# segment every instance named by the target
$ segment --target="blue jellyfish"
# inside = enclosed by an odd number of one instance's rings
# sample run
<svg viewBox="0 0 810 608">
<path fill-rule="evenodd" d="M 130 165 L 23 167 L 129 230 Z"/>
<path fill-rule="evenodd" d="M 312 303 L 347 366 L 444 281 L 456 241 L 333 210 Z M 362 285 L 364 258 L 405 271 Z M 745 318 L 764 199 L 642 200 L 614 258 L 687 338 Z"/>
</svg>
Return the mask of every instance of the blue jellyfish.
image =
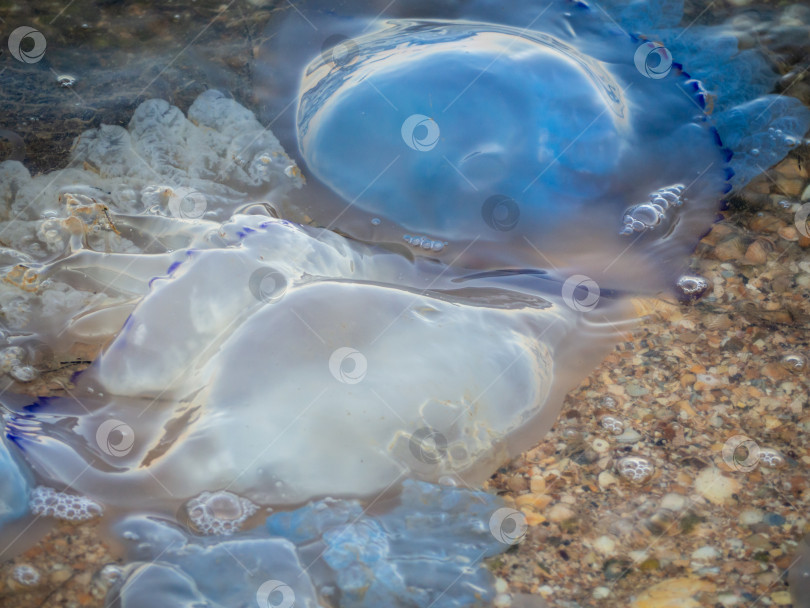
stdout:
<svg viewBox="0 0 810 608">
<path fill-rule="evenodd" d="M 715 29 L 676 27 L 683 10 L 678 2 L 614 3 L 612 18 L 600 7 L 562 0 L 543 6 L 520 2 L 507 17 L 486 2 L 460 3 L 463 20 L 395 19 L 366 25 L 367 33 L 338 41 L 334 49 L 322 52 L 304 69 L 296 118 L 299 149 L 309 172 L 339 196 L 298 201 L 298 215 L 362 240 L 403 246 L 415 253 L 470 268 L 540 268 L 584 272 L 606 286 L 634 288 L 660 284 L 681 270 L 698 237 L 708 229 L 725 194 L 777 161 L 800 141 L 810 122 L 810 113 L 795 99 L 763 95 L 769 88 L 764 61 L 753 52 L 737 54 L 734 38 Z"/>
</svg>

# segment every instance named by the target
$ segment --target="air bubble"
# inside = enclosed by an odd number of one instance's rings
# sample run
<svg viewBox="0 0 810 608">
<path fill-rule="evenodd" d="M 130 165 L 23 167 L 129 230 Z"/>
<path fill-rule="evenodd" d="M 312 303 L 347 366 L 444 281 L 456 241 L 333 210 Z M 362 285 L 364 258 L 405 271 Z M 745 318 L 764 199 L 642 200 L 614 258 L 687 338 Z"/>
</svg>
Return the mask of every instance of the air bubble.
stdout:
<svg viewBox="0 0 810 608">
<path fill-rule="evenodd" d="M 77 79 L 75 76 L 68 74 L 62 74 L 57 76 L 57 82 L 61 88 L 72 88 L 76 83 Z"/>
<path fill-rule="evenodd" d="M 123 573 L 122 568 L 114 564 L 107 564 L 100 570 L 99 575 L 100 579 L 109 586 L 117 582 L 121 577 Z"/>
<path fill-rule="evenodd" d="M 0 351 L 0 370 L 6 373 L 11 373 L 13 369 L 21 366 L 25 358 L 25 351 L 21 347 L 15 346 L 11 346 Z"/>
<path fill-rule="evenodd" d="M 785 465 L 785 460 L 781 453 L 774 449 L 770 448 L 760 448 L 759 453 L 759 461 L 761 465 L 771 468 L 779 468 Z"/>
<path fill-rule="evenodd" d="M 43 486 L 38 486 L 31 492 L 30 503 L 30 509 L 32 514 L 70 521 L 86 521 L 101 516 L 103 512 L 102 506 L 89 498 L 56 491 L 55 489 Z"/>
<path fill-rule="evenodd" d="M 616 398 L 610 395 L 606 395 L 601 401 L 601 405 L 606 408 L 611 409 L 616 409 L 618 405 Z"/>
<path fill-rule="evenodd" d="M 632 206 L 626 210 L 623 220 L 624 225 L 620 233 L 625 235 L 650 230 L 659 225 L 666 217 L 666 211 L 672 207 L 681 206 L 683 202 L 682 195 L 685 187 L 679 183 L 658 190 L 650 194 L 650 202 Z"/>
<path fill-rule="evenodd" d="M 379 226 L 381 224 L 381 220 L 378 218 L 374 218 L 371 220 L 371 224 L 375 226 Z"/>
<path fill-rule="evenodd" d="M 783 356 L 780 361 L 781 365 L 790 372 L 799 374 L 804 372 L 807 368 L 807 364 L 806 357 L 799 353 L 790 353 Z"/>
<path fill-rule="evenodd" d="M 39 372 L 34 367 L 26 365 L 27 366 L 19 366 L 12 368 L 10 375 L 16 380 L 20 382 L 31 382 L 39 376 Z"/>
<path fill-rule="evenodd" d="M 414 248 L 420 248 L 427 251 L 441 252 L 448 243 L 437 240 L 433 240 L 425 236 L 421 236 L 403 235 L 403 240 Z"/>
<path fill-rule="evenodd" d="M 197 530 L 205 535 L 230 535 L 239 530 L 244 521 L 258 510 L 257 506 L 249 500 L 227 491 L 219 491 L 215 492 L 204 492 L 187 503 L 186 508 L 190 521 Z"/>
<path fill-rule="evenodd" d="M 636 456 L 629 456 L 619 460 L 616 465 L 616 469 L 620 476 L 630 482 L 636 484 L 643 484 L 651 479 L 655 470 L 653 464 L 648 460 L 642 457 Z"/>
<path fill-rule="evenodd" d="M 677 281 L 676 286 L 679 292 L 681 301 L 692 302 L 698 300 L 708 291 L 710 285 L 708 280 L 698 275 L 683 275 Z"/>
</svg>

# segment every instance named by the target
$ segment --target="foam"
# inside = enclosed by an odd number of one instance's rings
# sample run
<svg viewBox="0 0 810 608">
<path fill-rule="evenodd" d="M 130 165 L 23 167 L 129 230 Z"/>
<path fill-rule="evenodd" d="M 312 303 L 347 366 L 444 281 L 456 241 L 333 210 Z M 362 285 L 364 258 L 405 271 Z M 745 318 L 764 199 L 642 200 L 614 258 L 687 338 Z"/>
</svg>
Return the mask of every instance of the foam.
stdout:
<svg viewBox="0 0 810 608">
<path fill-rule="evenodd" d="M 38 486 L 31 491 L 29 507 L 32 513 L 39 516 L 56 518 L 62 520 L 76 522 L 90 520 L 101 516 L 103 512 L 101 505 L 86 497 L 78 496 L 43 486 Z"/>
<path fill-rule="evenodd" d="M 190 521 L 196 529 L 205 535 L 231 535 L 238 531 L 246 520 L 257 511 L 258 507 L 247 499 L 226 491 L 204 492 L 187 503 L 186 510 Z"/>
</svg>

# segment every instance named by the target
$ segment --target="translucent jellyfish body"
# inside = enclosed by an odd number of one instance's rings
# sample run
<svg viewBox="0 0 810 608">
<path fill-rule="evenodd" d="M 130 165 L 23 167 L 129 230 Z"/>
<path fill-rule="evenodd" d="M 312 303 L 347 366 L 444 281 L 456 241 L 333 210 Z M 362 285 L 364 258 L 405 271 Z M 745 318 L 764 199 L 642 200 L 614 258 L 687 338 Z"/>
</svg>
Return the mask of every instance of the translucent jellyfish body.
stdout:
<svg viewBox="0 0 810 608">
<path fill-rule="evenodd" d="M 317 565 L 322 565 L 341 593 L 339 605 L 346 608 L 374 608 L 378 606 L 434 606 L 438 608 L 460 608 L 466 606 L 490 606 L 494 596 L 492 576 L 483 565 L 483 560 L 507 549 L 513 544 L 502 540 L 503 511 L 518 512 L 504 507 L 499 499 L 486 493 L 409 481 L 404 483 L 401 497 L 372 514 L 366 513 L 360 502 L 329 499 L 315 502 L 291 512 L 272 514 L 267 521 L 267 529 L 274 535 L 289 539 L 297 545 L 313 547 Z"/>
<path fill-rule="evenodd" d="M 56 398 L 3 398 L 14 411 L 6 432 L 47 485 L 63 486 L 106 505 L 157 505 L 176 513 L 184 502 L 205 492 L 225 492 L 262 504 L 290 504 L 325 495 L 367 495 L 382 491 L 409 475 L 434 480 L 453 473 L 478 481 L 550 428 L 564 393 L 608 347 L 613 328 L 589 320 L 613 315 L 607 292 L 597 306 L 588 288 L 557 283 L 541 272 L 461 273 L 434 262 L 360 244 L 327 231 L 272 218 L 259 193 L 275 204 L 302 183 L 298 174 L 280 169 L 287 160 L 270 133 L 260 134 L 261 154 L 279 160 L 268 173 L 254 174 L 228 155 L 238 154 L 227 134 L 238 137 L 258 124 L 245 109 L 211 90 L 191 105 L 191 122 L 163 101 L 144 102 L 127 130 L 103 128 L 81 135 L 74 154 L 82 166 L 32 178 L 19 163 L 4 163 L 9 235 L 20 249 L 8 258 L 0 294 L 8 304 L 19 302 L 19 315 L 7 317 L 13 365 L 40 365 L 41 353 L 101 352 L 66 395 Z M 584 297 L 595 316 L 580 315 L 579 299 Z M 13 213 L 32 213 L 30 221 L 11 222 Z M 207 208 L 198 218 L 195 204 L 204 198 Z M 175 203 L 196 217 L 171 212 Z M 229 175 L 227 188 L 214 180 Z M 186 204 L 172 197 L 186 191 Z M 223 224 L 218 218 L 237 212 Z"/>
<path fill-rule="evenodd" d="M 384 490 L 408 475 L 434 480 L 453 473 L 479 482 L 509 456 L 528 446 L 553 423 L 562 394 L 583 370 L 582 362 L 597 359 L 613 330 L 589 324 L 560 296 L 559 285 L 532 275 L 458 276 L 429 261 L 415 265 L 398 255 L 372 250 L 328 232 L 308 229 L 261 215 L 236 215 L 232 221 L 214 229 L 220 247 L 160 255 L 167 274 L 152 280 L 150 290 L 92 366 L 78 377 L 71 398 L 42 400 L 10 423 L 15 442 L 42 473 L 106 501 L 136 503 L 146 487 L 168 501 L 222 488 L 261 504 L 290 504 L 325 495 L 368 495 Z M 87 251 L 79 258 L 68 258 L 54 265 L 81 272 L 88 286 L 109 276 L 109 257 Z M 422 445 L 427 435 L 440 439 L 441 450 L 430 458 Z M 154 272 L 124 257 L 131 275 Z M 517 290 L 520 283 L 533 284 L 535 295 Z M 58 430 L 69 420 L 70 433 Z"/>
<path fill-rule="evenodd" d="M 483 492 L 407 481 L 399 497 L 381 500 L 373 506 L 353 500 L 323 499 L 289 512 L 277 513 L 268 518 L 266 527 L 224 538 L 204 539 L 191 537 L 167 523 L 144 517 L 131 516 L 116 526 L 133 563 L 109 595 L 130 608 L 160 605 L 253 606 L 297 607 L 338 606 L 345 608 L 410 607 L 463 608 L 491 606 L 494 593 L 493 578 L 483 561 L 511 546 L 497 539 L 501 499 Z"/>
<path fill-rule="evenodd" d="M 405 234 L 423 234 L 449 243 L 431 254 L 455 263 L 489 267 L 559 267 L 585 270 L 603 285 L 605 268 L 633 243 L 634 247 L 612 274 L 627 276 L 626 267 L 644 263 L 635 252 L 648 250 L 652 242 L 693 246 L 692 237 L 710 223 L 725 185 L 724 153 L 711 126 L 695 116 L 702 99 L 695 83 L 674 75 L 666 82 L 642 75 L 633 63 L 633 40 L 614 38 L 595 57 L 547 33 L 496 25 L 440 22 L 397 22 L 382 31 L 356 39 L 355 61 L 339 66 L 320 57 L 308 67 L 302 86 L 298 118 L 300 148 L 310 170 L 349 202 L 324 211 L 317 217 L 363 239 L 397 241 Z M 382 225 L 375 227 L 357 209 L 380 218 Z M 667 256 L 659 252 L 656 264 L 663 265 Z"/>
<path fill-rule="evenodd" d="M 0 438 L 0 529 L 6 523 L 22 516 L 27 512 L 29 487 L 28 482 L 16 459 L 12 456 L 4 440 Z"/>
<path fill-rule="evenodd" d="M 740 104 L 763 92 L 744 81 L 716 79 L 705 64 L 719 55 L 711 42 L 719 33 L 705 30 L 674 57 L 665 46 L 632 36 L 585 3 L 555 2 L 540 8 L 520 1 L 510 16 L 474 1 L 457 6 L 465 22 L 400 20 L 368 24 L 362 34 L 339 42 L 342 53 L 323 51 L 305 68 L 297 117 L 299 149 L 309 171 L 339 195 L 341 199 L 294 197 L 291 215 L 300 214 L 364 240 L 389 243 L 429 243 L 415 253 L 470 267 L 541 267 L 583 272 L 602 285 L 642 287 L 675 280 L 673 273 L 712 220 L 725 192 L 753 177 L 752 167 L 776 163 L 804 135 L 810 116 L 798 101 L 771 96 Z M 709 92 L 687 72 L 691 60 L 713 84 L 730 90 Z M 762 61 L 740 69 L 755 79 L 766 67 Z M 476 18 L 489 18 L 521 27 L 470 22 Z M 656 36 L 658 24 L 638 19 L 652 31 L 632 30 Z M 712 116 L 715 100 L 724 112 Z M 751 156 L 755 140 L 761 156 Z M 730 141 L 721 141 L 718 128 Z"/>
</svg>

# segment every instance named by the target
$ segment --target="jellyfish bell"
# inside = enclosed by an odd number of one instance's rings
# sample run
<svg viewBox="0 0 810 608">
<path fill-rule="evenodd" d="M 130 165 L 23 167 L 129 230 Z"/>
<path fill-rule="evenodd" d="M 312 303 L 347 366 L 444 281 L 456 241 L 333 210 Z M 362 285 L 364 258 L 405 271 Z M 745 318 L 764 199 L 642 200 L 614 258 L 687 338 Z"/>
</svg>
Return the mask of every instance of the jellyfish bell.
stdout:
<svg viewBox="0 0 810 608">
<path fill-rule="evenodd" d="M 634 3 L 614 9 L 623 16 L 617 22 L 583 2 L 517 3 L 507 13 L 484 2 L 459 2 L 444 8 L 365 5 L 338 19 L 313 0 L 299 7 L 316 26 L 318 34 L 296 14 L 275 25 L 280 40 L 295 36 L 302 50 L 263 55 L 256 72 L 290 78 L 297 68 L 300 85 L 295 125 L 290 126 L 291 99 L 281 105 L 260 95 L 288 148 L 295 144 L 310 187 L 291 196 L 281 215 L 331 228 L 356 238 L 469 268 L 545 268 L 563 277 L 583 273 L 607 288 L 650 291 L 675 284 L 686 269 L 686 258 L 716 218 L 726 192 L 752 178 L 757 163 L 750 150 L 768 148 L 768 165 L 790 150 L 786 140 L 802 136 L 810 118 L 796 99 L 762 95 L 771 71 L 751 52 L 736 53 L 736 42 L 726 29 L 681 30 L 675 11 Z M 310 37 L 319 38 L 304 61 Z"/>
<path fill-rule="evenodd" d="M 439 251 L 430 250 L 428 255 L 456 265 L 478 268 L 541 267 L 588 274 L 601 284 L 628 287 L 671 272 L 713 218 L 726 184 L 724 153 L 712 128 L 703 119 L 695 120 L 697 98 L 684 76 L 672 74 L 666 82 L 642 75 L 634 65 L 632 40 L 620 41 L 627 51 L 625 62 L 601 61 L 548 34 L 492 24 L 402 21 L 352 41 L 356 45 L 353 63 L 339 66 L 319 56 L 304 70 L 298 109 L 298 143 L 308 170 L 341 197 L 306 205 L 304 212 L 317 221 L 369 242 L 396 243 L 413 234 L 448 243 Z"/>
</svg>

